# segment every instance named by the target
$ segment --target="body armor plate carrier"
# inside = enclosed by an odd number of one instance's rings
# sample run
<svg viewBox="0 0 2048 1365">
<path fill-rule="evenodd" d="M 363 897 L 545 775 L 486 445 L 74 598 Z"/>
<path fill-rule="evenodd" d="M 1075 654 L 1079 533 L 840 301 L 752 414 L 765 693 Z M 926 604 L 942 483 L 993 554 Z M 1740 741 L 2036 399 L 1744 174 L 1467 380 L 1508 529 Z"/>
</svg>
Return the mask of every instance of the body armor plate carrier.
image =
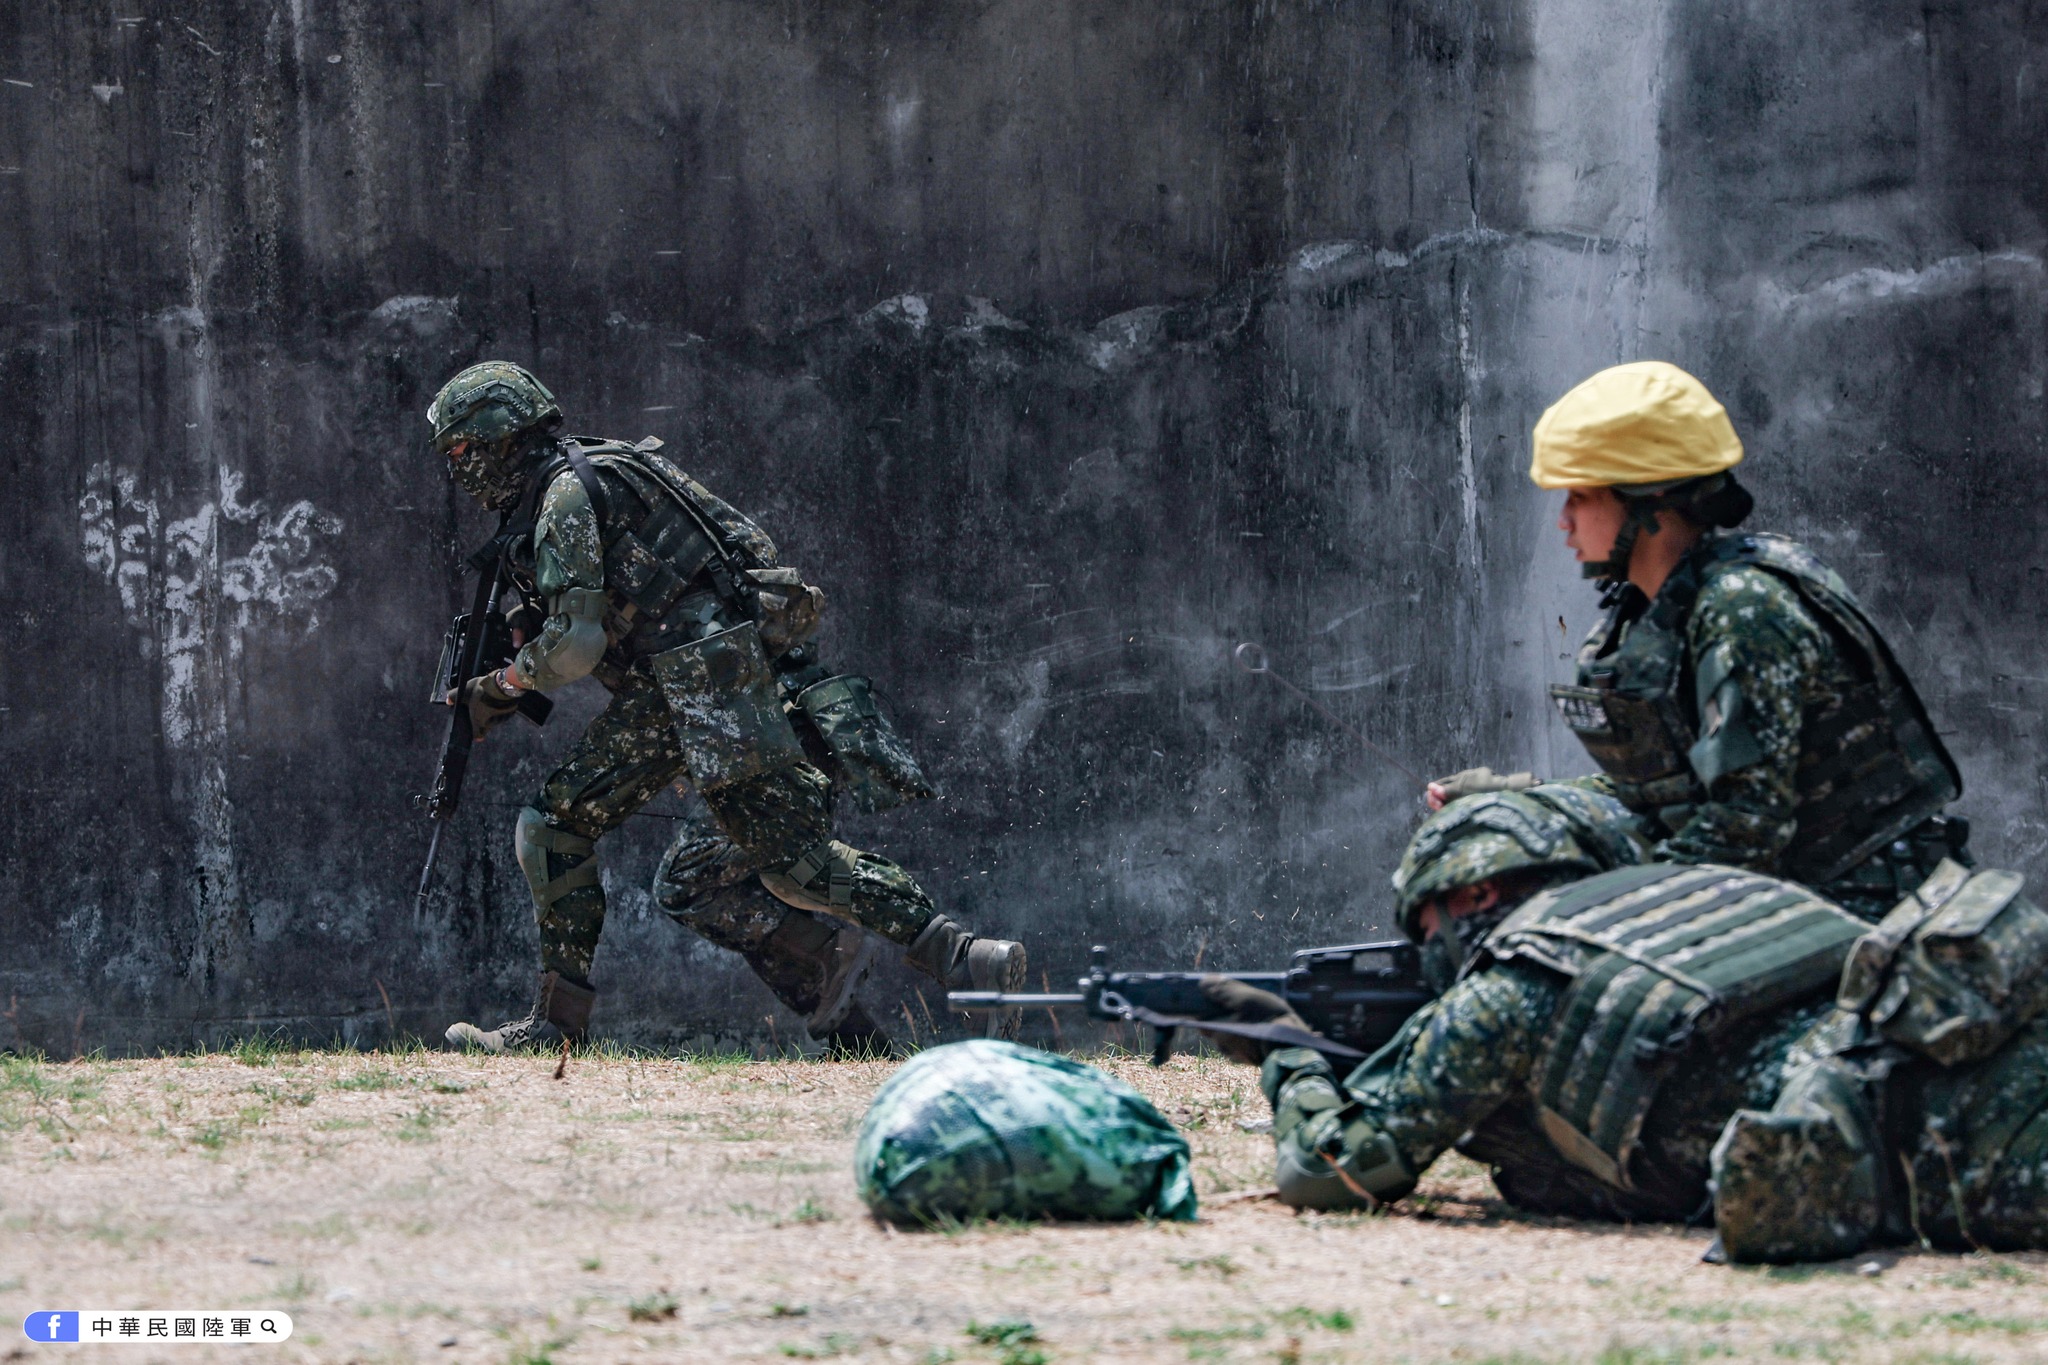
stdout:
<svg viewBox="0 0 2048 1365">
<path fill-rule="evenodd" d="M 1659 864 L 1618 869 L 1541 893 L 1512 913 L 1488 938 L 1467 971 L 1493 960 L 1531 962 L 1571 978 L 1530 1085 L 1542 1129 L 1563 1156 L 1611 1185 L 1631 1189 L 1628 1166 L 1661 1080 L 1679 1055 L 1736 1022 L 1808 998 L 1825 998 L 1833 989 L 1850 949 L 1869 925 L 1801 887 L 1775 878 L 1714 865 Z"/>
<path fill-rule="evenodd" d="M 1550 688 L 1565 720 L 1632 810 L 1649 814 L 1706 800 L 1706 789 L 1690 758 L 1698 739 L 1693 661 L 1685 631 L 1701 583 L 1726 566 L 1751 564 L 1791 583 L 1851 664 L 1858 683 L 1838 706 L 1811 709 L 1803 719 L 1796 782 L 1796 831 L 1778 866 L 1785 875 L 1813 885 L 1829 883 L 1960 796 L 1961 778 L 1909 681 L 1844 581 L 1803 546 L 1775 534 L 1747 533 L 1709 538 L 1680 572 L 1689 574 L 1692 587 L 1672 583 L 1614 644 L 1620 612 L 1611 612 L 1579 651 L 1578 685 Z"/>
</svg>

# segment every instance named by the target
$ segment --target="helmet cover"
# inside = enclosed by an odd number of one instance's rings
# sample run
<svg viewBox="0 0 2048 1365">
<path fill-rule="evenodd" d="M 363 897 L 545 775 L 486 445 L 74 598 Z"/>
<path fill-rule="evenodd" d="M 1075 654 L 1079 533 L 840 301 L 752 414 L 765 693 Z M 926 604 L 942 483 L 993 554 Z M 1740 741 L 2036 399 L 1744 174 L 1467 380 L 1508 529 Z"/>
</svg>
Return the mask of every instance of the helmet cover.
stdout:
<svg viewBox="0 0 2048 1365">
<path fill-rule="evenodd" d="M 1423 905 L 1454 889 L 1508 873 L 1537 868 L 1586 875 L 1646 861 L 1647 846 L 1629 809 L 1613 798 L 1573 786 L 1546 784 L 1527 790 L 1482 793 L 1448 803 L 1418 826 L 1392 879 L 1397 925 L 1406 936 L 1421 942 L 1419 916 Z"/>
</svg>

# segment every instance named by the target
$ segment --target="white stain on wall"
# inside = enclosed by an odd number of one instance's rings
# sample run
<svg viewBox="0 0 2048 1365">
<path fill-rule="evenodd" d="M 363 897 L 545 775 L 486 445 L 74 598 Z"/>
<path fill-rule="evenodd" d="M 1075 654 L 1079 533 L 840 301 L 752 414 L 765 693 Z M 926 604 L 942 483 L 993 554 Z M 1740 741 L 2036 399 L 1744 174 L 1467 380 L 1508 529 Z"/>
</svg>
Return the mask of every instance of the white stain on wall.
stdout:
<svg viewBox="0 0 2048 1365">
<path fill-rule="evenodd" d="M 126 622 L 142 631 L 145 651 L 160 652 L 163 670 L 162 724 L 165 740 L 175 748 L 192 746 L 203 730 L 200 683 L 211 630 L 230 665 L 240 660 L 246 634 L 261 623 L 284 622 L 310 632 L 319 626 L 318 603 L 335 589 L 338 573 L 321 555 L 320 539 L 342 531 L 341 519 L 301 499 L 273 513 L 264 502 L 242 502 L 243 475 L 223 467 L 218 470 L 217 498 L 182 517 L 168 517 L 134 472 L 102 464 L 89 469 L 79 505 L 81 544 L 86 564 L 118 589 Z"/>
</svg>

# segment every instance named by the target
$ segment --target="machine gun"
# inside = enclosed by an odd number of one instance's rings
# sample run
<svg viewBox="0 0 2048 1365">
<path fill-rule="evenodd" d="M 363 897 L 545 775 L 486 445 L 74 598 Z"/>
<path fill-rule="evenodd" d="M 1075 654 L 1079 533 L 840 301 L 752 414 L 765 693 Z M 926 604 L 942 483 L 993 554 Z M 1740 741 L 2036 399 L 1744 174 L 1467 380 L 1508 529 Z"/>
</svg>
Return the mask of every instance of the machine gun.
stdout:
<svg viewBox="0 0 2048 1365">
<path fill-rule="evenodd" d="M 1090 973 L 1079 980 L 1077 993 L 1034 994 L 966 991 L 948 993 L 949 1006 L 964 1011 L 1081 1005 L 1090 1017 L 1147 1024 L 1156 1029 L 1152 1065 L 1162 1065 L 1171 1054 L 1176 1030 L 1182 1028 L 1254 1038 L 1287 1046 L 1308 1046 L 1334 1059 L 1363 1059 L 1388 1042 L 1415 1012 L 1435 997 L 1422 978 L 1418 950 L 1404 939 L 1297 950 L 1285 971 L 1222 974 L 1280 996 L 1308 1026 L 1308 1030 L 1277 1023 L 1241 1023 L 1221 1017 L 1222 1010 L 1201 992 L 1201 972 L 1110 972 L 1105 945 L 1092 948 Z"/>
<path fill-rule="evenodd" d="M 510 662 L 514 653 L 510 625 L 495 603 L 506 580 L 505 552 L 509 541 L 501 526 L 501 533 L 466 561 L 479 575 L 471 610 L 456 617 L 446 633 L 430 702 L 446 706 L 448 694 L 468 680 Z M 470 753 L 476 738 L 466 705 L 450 705 L 450 724 L 430 792 L 413 799 L 435 821 L 432 838 L 416 896 L 416 906 L 425 902 L 443 834 L 458 806 Z M 538 726 L 545 723 L 554 703 L 537 691 L 520 695 L 517 712 Z"/>
</svg>

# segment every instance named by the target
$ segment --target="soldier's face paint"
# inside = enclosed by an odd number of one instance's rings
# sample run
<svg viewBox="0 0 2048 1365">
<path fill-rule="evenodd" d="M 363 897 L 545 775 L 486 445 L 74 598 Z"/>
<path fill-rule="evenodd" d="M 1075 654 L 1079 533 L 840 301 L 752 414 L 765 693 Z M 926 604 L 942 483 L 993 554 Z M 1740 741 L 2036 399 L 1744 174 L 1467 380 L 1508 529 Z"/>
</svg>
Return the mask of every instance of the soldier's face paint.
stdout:
<svg viewBox="0 0 2048 1365">
<path fill-rule="evenodd" d="M 447 451 L 452 474 L 457 484 L 489 510 L 502 511 L 514 504 L 523 488 L 524 472 L 510 456 L 510 440 L 489 444 L 473 439 L 452 442 Z"/>
<path fill-rule="evenodd" d="M 1557 525 L 1566 535 L 1566 543 L 1580 563 L 1603 561 L 1610 556 L 1624 520 L 1625 509 L 1621 499 L 1610 487 L 1574 488 L 1567 490 Z"/>
</svg>

